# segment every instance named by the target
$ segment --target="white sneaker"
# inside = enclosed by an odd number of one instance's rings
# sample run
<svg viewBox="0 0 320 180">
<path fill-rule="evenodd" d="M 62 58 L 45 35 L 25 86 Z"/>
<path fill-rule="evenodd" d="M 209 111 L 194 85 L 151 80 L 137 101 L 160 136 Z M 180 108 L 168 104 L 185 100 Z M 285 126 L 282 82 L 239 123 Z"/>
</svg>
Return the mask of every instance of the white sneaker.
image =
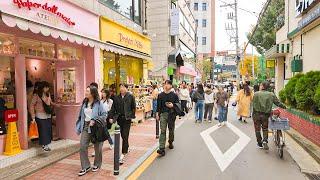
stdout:
<svg viewBox="0 0 320 180">
<path fill-rule="evenodd" d="M 222 125 L 222 123 L 220 123 L 219 122 L 218 127 L 221 127 Z"/>
<path fill-rule="evenodd" d="M 124 154 L 121 154 L 119 161 L 120 165 L 124 164 L 124 160 L 125 156 Z"/>
<path fill-rule="evenodd" d="M 91 157 L 95 157 L 95 152 L 92 152 Z"/>
</svg>

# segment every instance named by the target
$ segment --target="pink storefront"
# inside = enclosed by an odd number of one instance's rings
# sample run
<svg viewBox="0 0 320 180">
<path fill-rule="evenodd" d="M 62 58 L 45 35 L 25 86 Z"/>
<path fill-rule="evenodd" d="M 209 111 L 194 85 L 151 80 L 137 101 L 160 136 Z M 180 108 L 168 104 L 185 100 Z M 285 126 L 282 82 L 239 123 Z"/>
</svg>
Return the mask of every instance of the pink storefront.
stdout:
<svg viewBox="0 0 320 180">
<path fill-rule="evenodd" d="M 33 85 L 38 81 L 48 81 L 52 86 L 51 96 L 58 105 L 55 109 L 55 118 L 53 118 L 54 132 L 55 137 L 65 139 L 78 139 L 74 130 L 75 123 L 84 94 L 85 87 L 93 81 L 102 82 L 99 78 L 99 74 L 100 52 L 100 48 L 105 45 L 99 41 L 99 16 L 65 1 L 57 0 L 0 0 L 0 7 L 1 16 L 0 23 L 0 98 L 6 101 L 7 108 L 12 109 L 17 109 L 19 113 L 18 130 L 21 145 L 23 149 L 28 149 L 28 105 L 30 96 L 33 90 L 30 86 L 31 81 Z M 5 135 L 0 135 L 0 154 L 2 153 L 5 139 Z"/>
</svg>

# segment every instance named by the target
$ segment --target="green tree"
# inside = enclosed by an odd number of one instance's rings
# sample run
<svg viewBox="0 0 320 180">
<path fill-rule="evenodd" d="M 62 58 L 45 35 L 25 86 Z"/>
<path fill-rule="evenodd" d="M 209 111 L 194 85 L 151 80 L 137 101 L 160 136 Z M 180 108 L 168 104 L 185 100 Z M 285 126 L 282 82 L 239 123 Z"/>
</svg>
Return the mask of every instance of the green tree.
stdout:
<svg viewBox="0 0 320 180">
<path fill-rule="evenodd" d="M 264 54 L 266 50 L 270 49 L 276 42 L 276 37 L 277 17 L 283 12 L 284 8 L 284 0 L 271 0 L 271 2 L 267 8 L 266 12 L 264 14 L 259 22 L 258 26 L 254 34 L 253 33 L 253 29 L 249 32 L 247 36 L 249 40 L 251 37 L 250 43 L 254 46 L 255 46 L 258 53 L 263 54 Z"/>
<path fill-rule="evenodd" d="M 203 71 L 204 75 L 203 80 L 208 80 L 206 79 L 210 78 L 210 74 L 212 71 L 212 62 L 209 60 L 204 60 L 203 63 Z"/>
</svg>

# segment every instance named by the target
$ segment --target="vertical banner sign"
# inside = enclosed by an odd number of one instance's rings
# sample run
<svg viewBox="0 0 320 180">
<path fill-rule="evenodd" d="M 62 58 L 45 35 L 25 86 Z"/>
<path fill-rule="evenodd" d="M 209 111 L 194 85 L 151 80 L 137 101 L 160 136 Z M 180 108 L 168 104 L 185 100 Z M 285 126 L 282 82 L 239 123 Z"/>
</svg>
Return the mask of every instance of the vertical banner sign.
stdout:
<svg viewBox="0 0 320 180">
<path fill-rule="evenodd" d="M 171 9 L 170 14 L 170 35 L 172 36 L 179 35 L 179 9 L 177 8 L 173 8 L 175 9 Z"/>
</svg>

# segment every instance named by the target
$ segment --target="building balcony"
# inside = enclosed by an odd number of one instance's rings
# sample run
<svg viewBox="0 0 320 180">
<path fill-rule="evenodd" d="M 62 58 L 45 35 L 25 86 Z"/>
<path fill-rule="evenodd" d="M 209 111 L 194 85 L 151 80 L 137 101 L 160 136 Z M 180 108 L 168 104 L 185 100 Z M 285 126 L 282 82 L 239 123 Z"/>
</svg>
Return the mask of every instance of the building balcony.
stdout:
<svg viewBox="0 0 320 180">
<path fill-rule="evenodd" d="M 285 44 L 283 43 L 281 44 L 277 44 L 275 45 L 271 48 L 265 52 L 266 59 L 267 58 L 272 58 L 283 57 L 290 52 L 290 45 L 289 43 Z"/>
</svg>

